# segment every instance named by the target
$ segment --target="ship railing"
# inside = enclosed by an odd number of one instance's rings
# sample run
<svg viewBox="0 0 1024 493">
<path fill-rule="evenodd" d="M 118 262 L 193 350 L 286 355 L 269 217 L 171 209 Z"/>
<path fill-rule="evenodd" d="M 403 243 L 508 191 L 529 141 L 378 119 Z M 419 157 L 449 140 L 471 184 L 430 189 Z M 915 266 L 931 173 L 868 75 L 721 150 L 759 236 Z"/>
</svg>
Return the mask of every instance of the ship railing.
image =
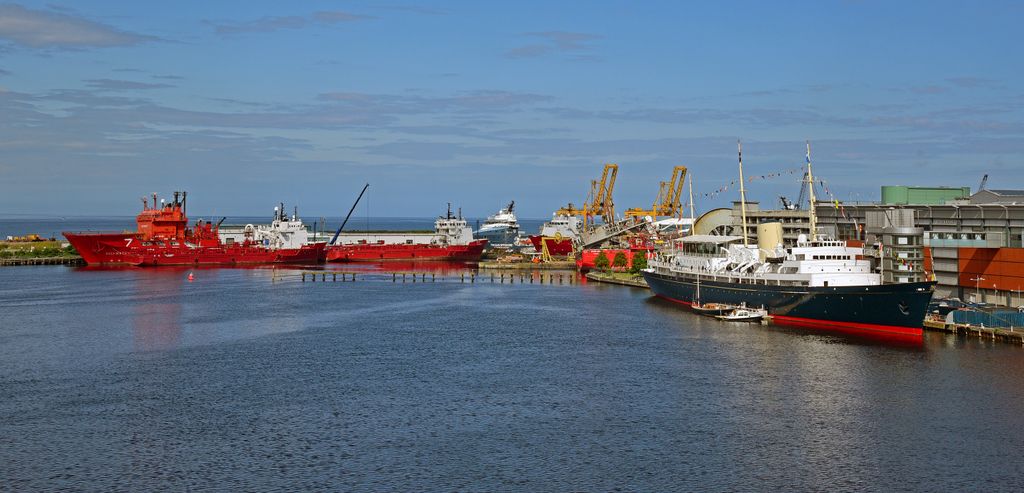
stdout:
<svg viewBox="0 0 1024 493">
<path fill-rule="evenodd" d="M 134 231 L 124 230 L 119 231 L 107 230 L 80 230 L 78 231 L 64 231 L 61 233 L 68 233 L 78 235 L 90 235 L 113 234 L 134 234 L 138 232 Z"/>
<path fill-rule="evenodd" d="M 680 268 L 673 267 L 668 269 L 671 273 L 684 274 L 702 278 L 708 280 L 726 282 L 736 284 L 775 286 L 806 286 L 808 282 L 807 279 L 803 278 L 798 274 L 780 275 L 769 278 L 762 275 L 740 275 L 726 271 L 711 271 L 694 269 Z"/>
</svg>

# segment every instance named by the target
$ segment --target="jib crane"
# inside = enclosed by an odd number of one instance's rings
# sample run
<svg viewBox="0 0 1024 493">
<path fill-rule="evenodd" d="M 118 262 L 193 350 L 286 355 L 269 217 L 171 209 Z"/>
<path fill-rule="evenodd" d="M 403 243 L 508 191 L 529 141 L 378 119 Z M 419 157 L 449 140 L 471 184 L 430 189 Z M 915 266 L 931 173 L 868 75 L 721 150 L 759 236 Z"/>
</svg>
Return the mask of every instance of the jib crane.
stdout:
<svg viewBox="0 0 1024 493">
<path fill-rule="evenodd" d="M 632 216 L 637 217 L 651 216 L 652 218 L 661 217 L 671 217 L 680 214 L 681 210 L 681 194 L 687 172 L 686 166 L 675 166 L 670 181 L 661 181 L 658 193 L 651 209 L 647 210 L 636 208 L 629 209 L 624 213 L 628 217 Z"/>
<path fill-rule="evenodd" d="M 618 169 L 618 165 L 613 163 L 605 164 L 600 180 L 591 180 L 591 188 L 587 198 L 582 208 L 577 208 L 571 203 L 557 210 L 556 215 L 583 216 L 585 226 L 593 225 L 595 217 L 601 216 L 603 222 L 608 223 L 615 222 L 614 205 L 612 197 Z"/>
</svg>

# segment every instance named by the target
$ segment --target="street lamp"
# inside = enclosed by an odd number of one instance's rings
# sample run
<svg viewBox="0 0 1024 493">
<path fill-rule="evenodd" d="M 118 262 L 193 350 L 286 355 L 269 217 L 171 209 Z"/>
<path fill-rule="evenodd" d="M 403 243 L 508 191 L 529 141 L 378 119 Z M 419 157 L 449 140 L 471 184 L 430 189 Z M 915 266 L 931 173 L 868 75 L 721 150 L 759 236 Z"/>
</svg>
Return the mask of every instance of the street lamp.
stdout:
<svg viewBox="0 0 1024 493">
<path fill-rule="evenodd" d="M 974 281 L 976 281 L 976 302 L 980 303 L 981 302 L 980 291 L 980 282 L 986 279 L 979 275 L 976 277 L 969 280 Z"/>
</svg>

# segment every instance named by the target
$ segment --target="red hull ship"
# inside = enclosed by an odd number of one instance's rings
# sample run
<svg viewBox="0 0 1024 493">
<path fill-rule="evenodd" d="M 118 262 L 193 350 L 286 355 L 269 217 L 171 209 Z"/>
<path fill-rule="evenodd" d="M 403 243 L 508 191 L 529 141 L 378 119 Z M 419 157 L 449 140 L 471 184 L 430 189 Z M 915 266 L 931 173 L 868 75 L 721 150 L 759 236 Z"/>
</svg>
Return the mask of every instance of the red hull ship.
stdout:
<svg viewBox="0 0 1024 493">
<path fill-rule="evenodd" d="M 458 217 L 453 216 L 449 207 L 447 215 L 438 217 L 435 222 L 435 233 L 414 233 L 388 232 L 368 234 L 348 233 L 339 241 L 341 227 L 326 252 L 327 262 L 371 262 L 400 260 L 433 261 L 478 261 L 488 243 L 486 239 L 473 240 L 472 230 L 461 216 L 461 211 Z"/>
<path fill-rule="evenodd" d="M 187 194 L 175 192 L 173 202 L 157 208 L 155 193 L 152 208 L 143 198 L 143 210 L 136 218 L 138 231 L 122 233 L 72 232 L 62 233 L 88 265 L 107 265 L 114 264 L 144 266 L 171 265 L 230 265 L 288 263 L 319 263 L 324 257 L 325 243 L 316 243 L 295 248 L 271 248 L 254 241 L 245 241 L 227 244 L 221 242 L 218 232 L 219 224 L 200 221 L 192 228 L 188 228 L 188 219 L 185 212 Z"/>
<path fill-rule="evenodd" d="M 569 238 L 563 238 L 559 239 L 554 237 L 547 237 L 546 242 L 547 249 L 550 255 L 557 256 L 570 256 L 573 252 L 573 241 Z M 541 252 L 543 249 L 542 241 L 546 238 L 541 235 L 534 235 L 529 237 L 530 240 L 537 252 Z"/>
<path fill-rule="evenodd" d="M 539 234 L 530 236 L 529 239 L 537 252 L 543 252 L 546 245 L 548 254 L 555 256 L 569 256 L 575 253 L 575 242 L 579 241 L 582 224 L 579 218 L 570 215 L 560 214 L 556 212 L 551 220 L 543 224 Z"/>
<path fill-rule="evenodd" d="M 487 244 L 487 240 L 475 240 L 465 245 L 377 243 L 371 244 L 355 244 L 332 246 L 327 249 L 327 262 L 370 262 L 388 260 L 435 260 L 458 261 L 476 261 L 480 259 L 484 249 Z"/>
</svg>

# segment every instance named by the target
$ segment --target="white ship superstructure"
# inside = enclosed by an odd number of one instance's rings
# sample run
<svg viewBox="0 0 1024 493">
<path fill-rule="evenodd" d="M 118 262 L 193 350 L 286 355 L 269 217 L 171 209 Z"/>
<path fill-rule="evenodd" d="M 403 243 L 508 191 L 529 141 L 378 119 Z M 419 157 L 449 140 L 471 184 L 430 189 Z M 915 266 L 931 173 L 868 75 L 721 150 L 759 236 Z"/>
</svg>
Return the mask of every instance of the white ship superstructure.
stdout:
<svg viewBox="0 0 1024 493">
<path fill-rule="evenodd" d="M 274 218 L 270 224 L 261 224 L 231 225 L 220 227 L 219 234 L 221 241 L 227 244 L 238 243 L 248 240 L 272 248 L 299 248 L 311 242 L 312 236 L 297 213 L 297 207 L 290 217 L 286 214 L 283 203 L 274 209 Z"/>
</svg>

